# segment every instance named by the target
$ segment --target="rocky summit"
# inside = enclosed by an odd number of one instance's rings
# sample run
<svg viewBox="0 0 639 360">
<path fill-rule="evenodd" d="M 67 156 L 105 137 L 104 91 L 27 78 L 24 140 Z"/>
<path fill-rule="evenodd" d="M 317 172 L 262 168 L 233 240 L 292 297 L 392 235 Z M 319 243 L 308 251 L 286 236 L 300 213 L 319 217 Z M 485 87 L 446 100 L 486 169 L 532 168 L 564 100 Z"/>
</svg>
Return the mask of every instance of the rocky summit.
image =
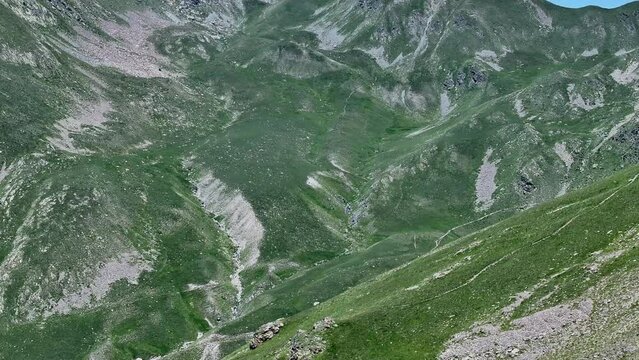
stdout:
<svg viewBox="0 0 639 360">
<path fill-rule="evenodd" d="M 639 359 L 639 70 L 639 2 L 612 9 L 567 9 L 539 0 L 0 0 L 0 359 L 152 359 L 156 360 L 281 359 Z"/>
</svg>

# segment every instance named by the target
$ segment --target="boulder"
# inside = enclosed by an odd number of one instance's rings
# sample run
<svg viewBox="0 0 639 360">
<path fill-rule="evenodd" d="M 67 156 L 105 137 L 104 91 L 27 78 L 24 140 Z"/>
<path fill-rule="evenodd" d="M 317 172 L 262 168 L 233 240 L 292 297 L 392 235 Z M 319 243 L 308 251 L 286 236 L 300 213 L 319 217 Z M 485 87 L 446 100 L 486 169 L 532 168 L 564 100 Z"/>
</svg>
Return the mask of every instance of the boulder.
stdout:
<svg viewBox="0 0 639 360">
<path fill-rule="evenodd" d="M 249 346 L 252 350 L 257 348 L 263 343 L 273 338 L 280 330 L 284 325 L 282 318 L 278 320 L 262 325 L 258 331 L 254 334 L 253 338 L 250 342 Z"/>
</svg>

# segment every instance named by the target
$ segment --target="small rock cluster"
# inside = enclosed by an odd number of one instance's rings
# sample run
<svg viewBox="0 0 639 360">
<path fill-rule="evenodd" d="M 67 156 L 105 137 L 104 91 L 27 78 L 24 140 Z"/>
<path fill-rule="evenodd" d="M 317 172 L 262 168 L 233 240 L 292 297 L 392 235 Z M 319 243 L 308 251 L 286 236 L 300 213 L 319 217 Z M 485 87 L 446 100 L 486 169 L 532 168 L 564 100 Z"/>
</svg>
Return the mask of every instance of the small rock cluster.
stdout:
<svg viewBox="0 0 639 360">
<path fill-rule="evenodd" d="M 325 350 L 326 345 L 321 336 L 321 333 L 337 326 L 334 320 L 329 317 L 327 317 L 314 324 L 312 330 L 309 332 L 303 330 L 299 330 L 290 340 L 289 360 L 308 360 L 319 354 Z"/>
<path fill-rule="evenodd" d="M 313 329 L 315 331 L 319 331 L 319 332 L 327 330 L 334 327 L 338 327 L 334 320 L 330 317 L 327 317 L 319 321 L 314 324 Z"/>
<path fill-rule="evenodd" d="M 284 325 L 283 319 L 277 319 L 279 320 L 262 325 L 259 330 L 255 333 L 253 338 L 250 342 L 249 346 L 252 350 L 257 348 L 263 343 L 273 338 L 277 334 L 278 334 L 280 330 Z"/>
<path fill-rule="evenodd" d="M 535 190 L 536 190 L 536 186 L 529 178 L 524 175 L 520 175 L 520 179 L 518 181 L 518 185 L 521 191 L 524 195 L 527 195 L 531 193 Z"/>
<path fill-rule="evenodd" d="M 202 8 L 203 3 L 199 0 L 181 0 L 177 5 L 178 11 L 183 15 L 190 21 L 199 21 L 203 20 L 206 16 L 206 12 Z"/>
</svg>

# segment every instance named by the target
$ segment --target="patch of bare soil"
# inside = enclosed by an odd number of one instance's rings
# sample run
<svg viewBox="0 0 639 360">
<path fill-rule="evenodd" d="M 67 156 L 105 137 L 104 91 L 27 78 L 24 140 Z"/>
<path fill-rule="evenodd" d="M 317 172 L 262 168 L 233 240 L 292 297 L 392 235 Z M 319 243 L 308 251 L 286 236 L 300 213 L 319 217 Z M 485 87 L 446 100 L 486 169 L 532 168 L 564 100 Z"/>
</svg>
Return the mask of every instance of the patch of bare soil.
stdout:
<svg viewBox="0 0 639 360">
<path fill-rule="evenodd" d="M 73 136 L 84 133 L 89 129 L 105 130 L 104 123 L 108 121 L 107 115 L 112 109 L 111 104 L 105 100 L 94 103 L 86 104 L 73 116 L 60 120 L 54 126 L 57 132 L 57 134 L 47 138 L 48 143 L 57 149 L 75 154 L 84 155 L 92 153 L 92 151 L 78 146 L 74 143 Z"/>
<path fill-rule="evenodd" d="M 110 39 L 99 35 L 83 27 L 77 26 L 73 29 L 78 33 L 72 38 L 62 35 L 61 36 L 66 42 L 58 44 L 63 50 L 75 57 L 94 66 L 102 66 L 114 68 L 128 75 L 145 78 L 170 77 L 178 76 L 169 69 L 170 65 L 168 59 L 158 53 L 151 41 L 152 35 L 157 31 L 170 27 L 175 23 L 149 10 L 142 12 L 128 12 L 120 17 L 125 24 L 105 20 L 99 23 L 100 29 L 108 35 Z"/>
</svg>

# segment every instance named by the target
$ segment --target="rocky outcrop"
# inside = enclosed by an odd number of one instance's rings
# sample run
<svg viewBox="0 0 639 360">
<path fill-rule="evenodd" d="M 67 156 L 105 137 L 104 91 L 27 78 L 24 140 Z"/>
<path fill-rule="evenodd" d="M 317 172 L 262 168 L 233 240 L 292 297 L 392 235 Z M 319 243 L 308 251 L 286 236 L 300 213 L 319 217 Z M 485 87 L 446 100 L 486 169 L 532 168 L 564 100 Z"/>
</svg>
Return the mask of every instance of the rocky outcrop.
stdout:
<svg viewBox="0 0 639 360">
<path fill-rule="evenodd" d="M 290 340 L 289 360 L 308 360 L 323 352 L 326 348 L 326 342 L 321 338 L 321 333 L 337 326 L 334 320 L 329 317 L 327 317 L 315 323 L 311 331 L 299 330 Z"/>
<path fill-rule="evenodd" d="M 447 349 L 439 355 L 439 360 L 467 359 L 493 359 L 519 356 L 525 354 L 527 358 L 538 358 L 555 350 L 566 338 L 570 338 L 581 323 L 587 321 L 592 313 L 593 303 L 589 298 L 580 302 L 560 305 L 512 321 L 513 329 L 503 330 L 498 326 L 493 324 L 485 324 L 455 335 L 448 344 Z"/>
<path fill-rule="evenodd" d="M 252 339 L 249 344 L 250 349 L 255 349 L 265 342 L 271 339 L 280 332 L 281 328 L 285 325 L 282 319 L 277 319 L 279 320 L 262 325 L 259 330 L 255 333 Z"/>
</svg>

